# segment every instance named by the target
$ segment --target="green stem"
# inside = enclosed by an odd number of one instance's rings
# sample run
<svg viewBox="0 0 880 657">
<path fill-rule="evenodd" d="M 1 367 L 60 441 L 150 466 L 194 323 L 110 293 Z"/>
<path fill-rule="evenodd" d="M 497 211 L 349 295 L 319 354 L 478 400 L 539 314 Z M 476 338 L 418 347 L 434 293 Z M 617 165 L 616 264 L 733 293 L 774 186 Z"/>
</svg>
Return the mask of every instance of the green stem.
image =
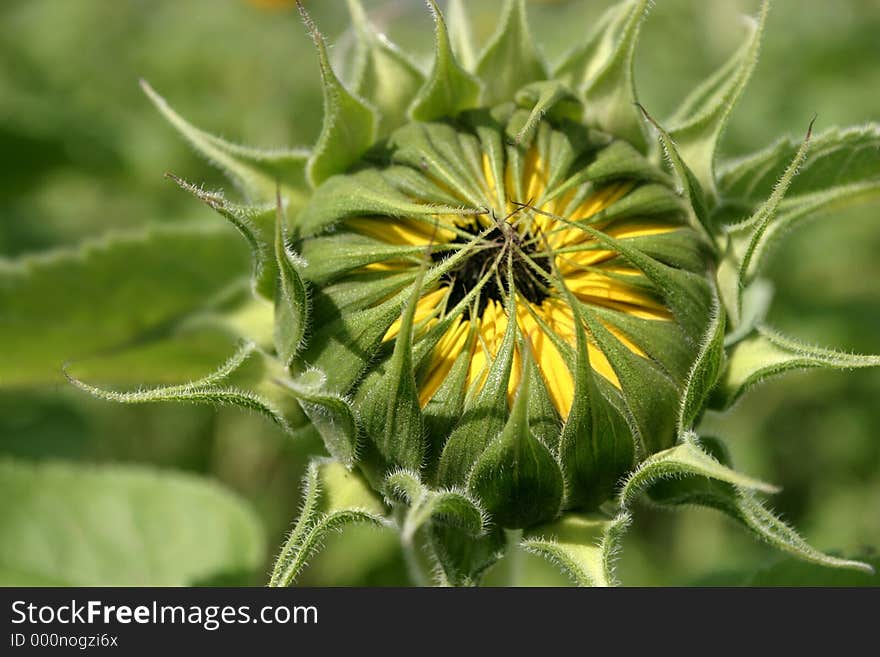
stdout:
<svg viewBox="0 0 880 657">
<path fill-rule="evenodd" d="M 505 530 L 505 535 L 508 547 L 507 550 L 505 581 L 506 586 L 511 587 L 516 587 L 520 586 L 523 564 L 523 557 L 524 553 L 520 546 L 523 534 L 522 530 Z"/>
</svg>

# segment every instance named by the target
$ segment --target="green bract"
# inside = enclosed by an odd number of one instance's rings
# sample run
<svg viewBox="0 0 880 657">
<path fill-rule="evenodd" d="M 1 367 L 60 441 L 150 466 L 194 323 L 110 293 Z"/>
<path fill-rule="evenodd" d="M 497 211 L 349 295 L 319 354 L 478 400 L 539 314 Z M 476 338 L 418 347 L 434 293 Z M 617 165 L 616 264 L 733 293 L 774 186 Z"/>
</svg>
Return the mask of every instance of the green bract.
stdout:
<svg viewBox="0 0 880 657">
<path fill-rule="evenodd" d="M 477 57 L 462 2 L 450 1 L 448 26 L 434 0 L 427 1 L 435 22 L 435 58 L 425 71 L 372 27 L 358 0 L 348 1 L 357 40 L 348 85 L 333 72 L 323 38 L 303 9 L 303 19 L 314 40 L 324 88 L 325 124 L 314 148 L 306 151 L 263 151 L 231 144 L 191 126 L 144 82 L 149 98 L 193 146 L 226 172 L 248 201 L 242 205 L 178 180 L 233 224 L 247 240 L 255 259 L 252 287 L 206 302 L 187 328 L 190 336 L 218 330 L 242 337 L 244 346 L 212 375 L 183 385 L 119 393 L 95 388 L 70 371 L 73 383 L 99 396 L 122 402 L 177 400 L 239 405 L 262 413 L 289 433 L 317 432 L 331 457 L 317 457 L 308 470 L 301 514 L 278 558 L 270 584 L 292 584 L 327 532 L 357 521 L 396 527 L 416 577 L 430 568 L 440 584 L 473 584 L 506 551 L 519 547 L 552 560 L 581 585 L 613 584 L 612 558 L 639 497 L 664 506 L 701 505 L 719 509 L 770 544 L 801 558 L 830 566 L 870 570 L 870 566 L 816 552 L 766 507 L 760 497 L 776 489 L 733 470 L 722 444 L 697 432 L 705 409 L 725 410 L 760 380 L 795 369 L 875 366 L 880 359 L 815 348 L 780 335 L 763 323 L 770 298 L 761 267 L 785 230 L 812 215 L 874 196 L 880 191 L 880 131 L 876 125 L 804 136 L 735 162 L 716 162 L 717 145 L 730 113 L 753 71 L 768 10 L 766 1 L 732 59 L 687 98 L 669 120 L 657 120 L 639 103 L 631 66 L 648 0 L 627 0 L 612 8 L 557 67 L 549 66 L 532 40 L 523 0 L 508 0 L 495 34 Z"/>
</svg>

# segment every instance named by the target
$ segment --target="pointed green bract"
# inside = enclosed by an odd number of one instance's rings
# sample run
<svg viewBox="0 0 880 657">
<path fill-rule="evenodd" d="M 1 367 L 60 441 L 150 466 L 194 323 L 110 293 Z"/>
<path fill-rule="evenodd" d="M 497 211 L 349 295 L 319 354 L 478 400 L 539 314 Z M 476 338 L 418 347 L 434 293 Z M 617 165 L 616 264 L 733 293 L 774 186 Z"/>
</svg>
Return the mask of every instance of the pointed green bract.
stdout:
<svg viewBox="0 0 880 657">
<path fill-rule="evenodd" d="M 880 124 L 870 123 L 866 125 L 843 129 L 832 128 L 813 137 L 808 158 L 791 184 L 786 199 L 796 199 L 803 194 L 819 193 L 834 187 L 843 187 L 876 181 L 880 176 Z M 719 187 L 725 202 L 734 208 L 755 207 L 770 195 L 779 179 L 802 145 L 803 141 L 786 137 L 762 151 L 728 163 L 719 171 Z M 731 223 L 736 223 L 745 217 L 736 217 Z"/>
<path fill-rule="evenodd" d="M 835 212 L 843 210 L 856 204 L 880 200 L 880 177 L 877 180 L 851 184 L 834 186 L 826 190 L 810 194 L 803 194 L 795 198 L 788 198 L 779 205 L 777 216 L 765 230 L 751 252 L 751 269 L 756 272 L 761 272 L 771 251 L 786 235 L 788 231 L 820 215 L 833 216 Z"/>
<path fill-rule="evenodd" d="M 605 64 L 610 53 L 614 47 L 615 24 L 619 22 L 624 8 L 620 3 L 609 7 L 594 24 L 591 31 L 583 43 L 572 49 L 557 66 L 552 77 L 575 90 L 580 91 L 592 80 Z"/>
<path fill-rule="evenodd" d="M 570 108 L 570 114 L 578 114 L 581 108 L 574 95 L 569 89 L 554 79 L 531 84 L 519 90 L 515 96 L 518 104 L 532 108 L 528 118 L 518 132 L 515 140 L 516 144 L 527 143 L 532 133 L 544 118 L 547 113 L 564 105 Z"/>
<path fill-rule="evenodd" d="M 635 439 L 637 451 L 640 457 L 655 453 L 671 445 L 675 438 L 675 418 L 668 410 L 675 407 L 679 394 L 674 383 L 665 372 L 656 367 L 651 361 L 632 352 L 600 322 L 597 316 L 584 305 L 578 309 L 593 339 L 605 354 L 620 382 L 621 387 L 620 402 L 625 412 L 625 418 Z"/>
<path fill-rule="evenodd" d="M 510 100 L 524 85 L 547 78 L 546 66 L 532 39 L 529 29 L 524 0 L 506 0 L 505 8 L 497 30 L 481 55 L 476 71 L 484 85 L 483 103 L 489 107 Z"/>
<path fill-rule="evenodd" d="M 645 150 L 646 143 L 639 111 L 635 105 L 637 101 L 633 69 L 633 59 L 640 28 L 649 5 L 649 0 L 627 0 L 619 5 L 600 46 L 591 53 L 591 61 L 584 67 L 588 72 L 596 71 L 585 80 L 581 88 L 584 97 L 586 122 L 627 141 L 640 150 Z"/>
<path fill-rule="evenodd" d="M 670 134 L 677 144 L 682 157 L 693 172 L 705 192 L 714 196 L 716 192 L 715 175 L 715 163 L 719 142 L 734 105 L 742 94 L 757 63 L 760 45 L 769 8 L 769 0 L 763 0 L 758 20 L 748 23 L 749 33 L 742 46 L 727 63 L 688 96 L 670 121 L 671 127 Z"/>
<path fill-rule="evenodd" d="M 164 99 L 145 81 L 141 79 L 141 86 L 152 102 L 183 137 L 205 158 L 223 171 L 244 193 L 251 200 L 268 202 L 274 198 L 276 188 L 280 185 L 286 197 L 296 203 L 301 202 L 307 193 L 305 174 L 306 163 L 310 156 L 307 150 L 278 150 L 268 151 L 234 144 L 196 128 L 173 110 Z"/>
<path fill-rule="evenodd" d="M 635 450 L 633 435 L 624 417 L 601 393 L 590 363 L 586 334 L 582 323 L 578 321 L 575 325 L 577 341 L 577 352 L 574 379 L 575 390 L 573 404 L 562 430 L 559 442 L 559 455 L 566 483 L 566 508 L 596 509 L 612 495 L 620 479 L 633 465 Z M 570 303 L 575 303 L 569 296 Z"/>
<path fill-rule="evenodd" d="M 468 476 L 468 488 L 480 499 L 495 522 L 506 528 L 522 528 L 551 520 L 557 513 L 562 502 L 563 486 L 562 473 L 550 450 L 531 433 L 529 422 L 530 376 L 524 374 L 506 426 L 499 436 L 489 444 L 474 464 Z M 527 346 L 522 370 L 527 372 L 530 365 L 529 351 Z"/>
<path fill-rule="evenodd" d="M 426 82 L 411 105 L 409 113 L 412 118 L 419 121 L 429 121 L 447 117 L 452 117 L 464 110 L 476 107 L 479 101 L 481 90 L 481 85 L 478 79 L 460 66 L 453 52 L 444 18 L 434 0 L 426 0 L 434 18 L 436 37 L 433 69 Z"/>
<path fill-rule="evenodd" d="M 401 501 L 408 507 L 402 529 L 402 537 L 405 542 L 411 540 L 422 527 L 428 523 L 437 523 L 454 528 L 470 536 L 476 537 L 484 533 L 488 520 L 486 514 L 475 500 L 463 492 L 455 489 L 445 489 L 433 490 L 424 485 L 416 473 L 404 470 L 398 470 L 389 474 L 384 483 L 387 498 Z"/>
<path fill-rule="evenodd" d="M 87 393 L 99 398 L 124 404 L 140 404 L 166 402 L 202 403 L 216 405 L 231 405 L 256 412 L 271 420 L 287 433 L 293 433 L 294 427 L 286 416 L 285 410 L 275 406 L 271 400 L 254 391 L 223 383 L 235 372 L 257 351 L 253 344 L 246 344 L 215 372 L 197 380 L 182 384 L 145 389 L 129 392 L 120 392 L 101 388 L 84 382 L 74 377 L 65 370 L 65 375 L 70 383 Z"/>
<path fill-rule="evenodd" d="M 324 231 L 348 217 L 370 215 L 384 215 L 392 217 L 418 217 L 428 221 L 436 214 L 474 214 L 475 210 L 462 208 L 460 204 L 440 203 L 418 203 L 408 194 L 406 184 L 412 182 L 411 178 L 404 178 L 405 174 L 396 167 L 391 167 L 380 172 L 373 170 L 364 170 L 351 175 L 332 178 L 318 188 L 310 201 L 298 215 L 294 227 L 300 237 L 309 236 Z"/>
<path fill-rule="evenodd" d="M 348 0 L 349 9 L 358 39 L 360 58 L 354 91 L 378 110 L 379 121 L 378 136 L 384 136 L 407 120 L 407 109 L 424 83 L 424 75 L 405 53 L 371 25 L 359 0 Z"/>
<path fill-rule="evenodd" d="M 613 570 L 613 561 L 623 534 L 631 522 L 629 515 L 624 513 L 612 518 L 596 515 L 566 514 L 557 522 L 532 529 L 524 535 L 521 545 L 526 551 L 542 557 L 553 563 L 579 587 L 604 587 L 616 585 L 616 580 Z"/>
<path fill-rule="evenodd" d="M 302 5 L 298 4 L 303 20 L 314 42 L 318 57 L 324 96 L 324 115 L 322 129 L 317 142 L 309 158 L 306 170 L 310 184 L 315 187 L 331 176 L 345 171 L 361 157 L 375 141 L 378 121 L 375 111 L 362 99 L 349 92 L 337 77 L 331 66 L 323 37 Z"/>
<path fill-rule="evenodd" d="M 351 468 L 357 459 L 359 429 L 355 414 L 349 402 L 341 396 L 326 390 L 326 377 L 322 372 L 315 370 L 307 370 L 294 379 L 281 378 L 278 382 L 291 392 L 310 421 L 321 437 L 328 452 L 344 466 Z"/>
<path fill-rule="evenodd" d="M 675 143 L 670 135 L 650 116 L 645 108 L 638 105 L 644 116 L 655 129 L 667 160 L 676 178 L 680 192 L 688 201 L 688 213 L 694 225 L 711 241 L 716 231 L 710 217 L 702 185 L 682 158 Z"/>
<path fill-rule="evenodd" d="M 880 193 L 880 136 L 876 125 L 847 131 L 830 130 L 809 140 L 809 153 L 803 141 L 796 149 L 787 139 L 754 157 L 745 159 L 727 171 L 722 184 L 728 188 L 730 198 L 720 210 L 722 217 L 740 219 L 730 227 L 732 243 L 738 257 L 747 263 L 752 276 L 760 272 L 769 252 L 789 229 L 820 214 L 877 199 Z M 736 213 L 762 201 L 766 193 L 775 203 L 771 221 L 764 218 L 763 224 L 755 218 L 771 203 L 766 201 L 751 218 L 743 220 Z M 786 191 L 783 199 L 778 192 L 783 186 Z M 768 181 L 772 175 L 775 179 L 771 186 Z M 783 164 L 783 157 L 790 158 Z"/>
<path fill-rule="evenodd" d="M 790 371 L 817 368 L 848 369 L 880 366 L 880 356 L 859 355 L 811 346 L 783 336 L 765 327 L 759 327 L 755 335 L 736 344 L 730 352 L 727 367 L 720 383 L 712 397 L 713 406 L 724 408 L 729 407 L 747 391 L 764 380 Z"/>
<path fill-rule="evenodd" d="M 757 487 L 735 483 L 738 476 L 719 476 L 714 472 L 697 471 L 681 473 L 677 476 L 654 479 L 647 491 L 653 503 L 667 506 L 696 505 L 717 509 L 736 520 L 757 537 L 775 548 L 806 561 L 829 567 L 850 569 L 872 572 L 871 566 L 862 562 L 834 557 L 823 553 L 810 546 L 789 526 L 775 514 L 766 508 L 753 491 Z M 711 469 L 724 468 L 727 473 L 733 473 L 727 466 L 729 460 L 722 444 L 713 439 L 703 438 L 700 460 L 711 459 L 716 465 Z M 639 480 L 638 473 L 629 482 L 634 483 Z M 657 465 L 646 465 L 645 472 L 649 469 Z M 625 487 L 624 498 L 629 493 Z"/>
<path fill-rule="evenodd" d="M 273 206 L 265 205 L 258 206 L 242 205 L 227 200 L 222 192 L 209 192 L 172 174 L 167 175 L 171 179 L 183 189 L 194 195 L 230 222 L 245 239 L 251 252 L 253 264 L 252 287 L 257 294 L 270 300 L 274 297 L 279 270 L 270 246 L 274 241 L 272 227 L 274 223 L 275 210 Z"/>
<path fill-rule="evenodd" d="M 620 504 L 625 507 L 630 507 L 638 497 L 654 484 L 659 481 L 690 476 L 702 477 L 723 482 L 748 490 L 758 490 L 770 493 L 778 492 L 778 488 L 734 471 L 703 450 L 696 441 L 693 435 L 689 433 L 681 444 L 649 457 L 627 479 L 620 492 Z"/>
<path fill-rule="evenodd" d="M 403 310 L 398 337 L 395 341 L 394 350 L 379 385 L 367 392 L 364 401 L 367 431 L 382 457 L 392 466 L 418 471 L 422 468 L 425 454 L 424 424 L 414 375 L 412 352 L 413 319 L 422 288 L 422 275 L 413 285 L 410 298 Z"/>
<path fill-rule="evenodd" d="M 294 258 L 288 249 L 280 196 L 278 202 L 274 246 L 274 252 L 279 279 L 275 291 L 274 343 L 276 351 L 286 369 L 291 367 L 303 343 L 307 326 L 308 312 L 308 298 L 306 289 L 298 271 Z"/>
<path fill-rule="evenodd" d="M 386 510 L 381 501 L 361 478 L 338 463 L 327 459 L 316 459 L 311 462 L 304 479 L 303 504 L 300 514 L 276 560 L 268 585 L 272 587 L 289 586 L 295 582 L 311 557 L 320 549 L 327 534 L 353 524 L 364 523 L 382 526 L 387 522 L 384 517 Z"/>
<path fill-rule="evenodd" d="M 429 544 L 438 584 L 442 586 L 470 587 L 479 585 L 486 571 L 503 557 L 507 546 L 505 533 L 497 527 L 491 527 L 487 533 L 476 538 L 452 526 L 434 523 L 429 529 Z"/>
<path fill-rule="evenodd" d="M 511 321 L 507 326 L 502 344 L 490 366 L 487 377 L 482 389 L 465 408 L 463 415 L 451 433 L 442 451 L 438 468 L 438 482 L 447 486 L 464 484 L 474 462 L 494 438 L 499 435 L 505 425 L 508 414 L 507 393 L 507 383 L 511 374 L 517 332 L 516 323 Z M 508 312 L 509 316 L 515 316 L 515 297 L 511 295 L 511 304 Z"/>
<path fill-rule="evenodd" d="M 462 67 L 467 71 L 473 71 L 476 67 L 477 59 L 476 48 L 473 38 L 472 27 L 465 8 L 464 0 L 448 0 L 447 7 L 447 17 L 452 48 Z"/>
<path fill-rule="evenodd" d="M 621 240 L 616 239 L 587 225 L 581 229 L 594 237 L 596 241 L 619 253 L 635 267 L 642 271 L 655 286 L 678 321 L 693 340 L 699 340 L 703 333 L 707 318 L 707 310 L 711 303 L 712 293 L 703 275 L 670 266 Z"/>
<path fill-rule="evenodd" d="M 813 122 L 811 122 L 804 141 L 792 161 L 783 174 L 767 201 L 761 205 L 752 216 L 736 229 L 745 231 L 749 234 L 746 248 L 741 258 L 740 271 L 739 276 L 742 284 L 750 282 L 757 273 L 752 261 L 756 251 L 760 249 L 766 233 L 769 227 L 777 216 L 779 207 L 788 189 L 806 158 L 810 141 L 812 134 Z"/>
<path fill-rule="evenodd" d="M 706 333 L 701 342 L 698 354 L 688 374 L 682 397 L 677 429 L 680 436 L 694 425 L 705 404 L 706 400 L 718 381 L 723 369 L 724 360 L 725 316 L 720 306 L 720 300 L 716 297 L 713 301 L 712 314 Z"/>
</svg>

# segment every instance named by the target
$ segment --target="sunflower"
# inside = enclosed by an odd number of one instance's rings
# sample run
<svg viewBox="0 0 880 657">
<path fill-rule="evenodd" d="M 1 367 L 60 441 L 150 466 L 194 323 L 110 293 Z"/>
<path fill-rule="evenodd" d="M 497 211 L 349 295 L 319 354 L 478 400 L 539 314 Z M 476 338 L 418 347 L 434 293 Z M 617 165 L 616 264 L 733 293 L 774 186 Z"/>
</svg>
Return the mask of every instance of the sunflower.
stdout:
<svg viewBox="0 0 880 657">
<path fill-rule="evenodd" d="M 579 301 L 648 320 L 668 321 L 673 318 L 656 294 L 650 293 L 650 282 L 637 270 L 578 226 L 582 223 L 620 239 L 661 234 L 681 228 L 681 224 L 659 221 L 640 224 L 596 218 L 633 189 L 629 183 L 612 183 L 600 189 L 586 191 L 589 182 L 562 195 L 547 193 L 547 169 L 534 148 L 527 153 L 521 181 L 517 181 L 515 167 L 506 165 L 501 191 L 493 175 L 488 157 L 484 155 L 480 188 L 493 204 L 487 212 L 462 221 L 463 215 L 438 216 L 434 223 L 411 219 L 363 218 L 345 222 L 354 230 L 391 244 L 428 248 L 433 261 L 454 250 L 469 249 L 470 255 L 444 276 L 435 289 L 421 296 L 414 311 L 417 330 L 425 330 L 451 316 L 456 317 L 433 349 L 420 390 L 420 402 L 424 408 L 449 374 L 458 357 L 468 362 L 466 387 L 474 393 L 482 387 L 506 331 L 508 303 L 514 305 L 518 333 L 529 340 L 534 357 L 557 412 L 567 418 L 574 392 L 573 377 L 559 349 L 575 349 L 574 312 L 563 291 L 553 288 L 556 275 Z M 592 368 L 618 389 L 621 384 L 605 354 L 593 343 L 588 344 Z M 517 347 L 507 393 L 512 398 L 521 377 L 521 357 Z M 634 353 L 649 357 L 619 329 L 607 321 L 606 327 Z M 404 271 L 406 263 L 367 265 L 368 270 Z M 384 340 L 395 339 L 400 329 L 399 319 L 387 331 Z M 471 290 L 476 291 L 475 298 L 467 302 Z M 513 289 L 515 300 L 507 299 Z M 553 340 L 563 341 L 558 348 Z"/>
<path fill-rule="evenodd" d="M 373 28 L 358 0 L 348 0 L 357 47 L 350 49 L 348 85 L 335 74 L 322 34 L 298 2 L 315 45 L 324 88 L 325 122 L 312 149 L 264 151 L 231 144 L 187 124 L 148 84 L 144 88 L 162 112 L 195 147 L 224 169 L 249 199 L 244 205 L 179 181 L 241 230 L 254 253 L 253 294 L 222 321 L 250 340 L 217 373 L 186 385 L 131 393 L 107 392 L 75 380 L 82 389 L 118 401 L 178 400 L 236 404 L 262 413 L 289 432 L 319 435 L 329 455 L 314 459 L 306 476 L 303 509 L 275 564 L 273 586 L 293 582 L 327 531 L 357 521 L 394 526 L 415 577 L 429 569 L 441 584 L 475 584 L 505 551 L 525 549 L 555 562 L 579 584 L 613 584 L 613 555 L 639 497 L 666 506 L 699 504 L 724 511 L 761 539 L 803 559 L 834 567 L 867 569 L 861 562 L 832 557 L 811 548 L 758 498 L 775 488 L 734 471 L 723 443 L 698 431 L 705 410 L 724 411 L 757 382 L 799 367 L 870 367 L 880 360 L 810 347 L 778 334 L 763 323 L 769 298 L 761 267 L 775 240 L 803 217 L 877 192 L 879 166 L 865 166 L 864 152 L 880 140 L 876 126 L 812 133 L 732 163 L 716 163 L 719 138 L 755 64 L 768 9 L 767 2 L 731 61 L 691 94 L 669 121 L 656 121 L 638 101 L 632 73 L 633 53 L 649 0 L 622 1 L 597 21 L 594 33 L 551 69 L 532 40 L 523 0 L 507 0 L 495 34 L 476 57 L 463 2 L 449 2 L 449 27 L 435 0 L 427 0 L 435 22 L 435 58 L 428 72 Z M 254 358 L 262 367 L 255 383 L 228 385 L 229 379 Z M 787 199 L 798 170 L 812 166 L 835 176 L 812 175 Z M 812 161 L 807 155 L 813 141 L 822 143 Z"/>
</svg>

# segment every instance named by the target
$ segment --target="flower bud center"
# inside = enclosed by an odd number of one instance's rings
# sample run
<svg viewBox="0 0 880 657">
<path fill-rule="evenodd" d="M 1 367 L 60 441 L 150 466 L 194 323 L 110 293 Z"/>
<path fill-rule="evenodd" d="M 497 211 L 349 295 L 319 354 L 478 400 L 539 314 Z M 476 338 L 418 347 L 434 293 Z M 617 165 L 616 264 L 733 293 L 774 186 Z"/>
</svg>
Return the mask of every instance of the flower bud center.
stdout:
<svg viewBox="0 0 880 657">
<path fill-rule="evenodd" d="M 520 233 L 513 224 L 508 222 L 509 218 L 502 221 L 496 219 L 497 225 L 474 244 L 472 255 L 464 260 L 458 267 L 444 274 L 443 281 L 451 287 L 448 304 L 453 308 L 484 279 L 486 279 L 474 308 L 465 308 L 464 317 L 481 316 L 490 300 L 503 303 L 509 292 L 509 281 L 512 277 L 515 289 L 523 298 L 537 305 L 549 296 L 545 274 L 550 273 L 551 261 L 544 251 L 544 245 L 539 236 L 534 236 L 530 232 Z M 432 257 L 435 262 L 444 259 L 446 252 L 433 252 Z M 464 244 L 470 241 L 466 236 L 458 236 L 452 244 Z M 475 224 L 467 228 L 468 232 L 478 233 L 480 228 Z"/>
</svg>

